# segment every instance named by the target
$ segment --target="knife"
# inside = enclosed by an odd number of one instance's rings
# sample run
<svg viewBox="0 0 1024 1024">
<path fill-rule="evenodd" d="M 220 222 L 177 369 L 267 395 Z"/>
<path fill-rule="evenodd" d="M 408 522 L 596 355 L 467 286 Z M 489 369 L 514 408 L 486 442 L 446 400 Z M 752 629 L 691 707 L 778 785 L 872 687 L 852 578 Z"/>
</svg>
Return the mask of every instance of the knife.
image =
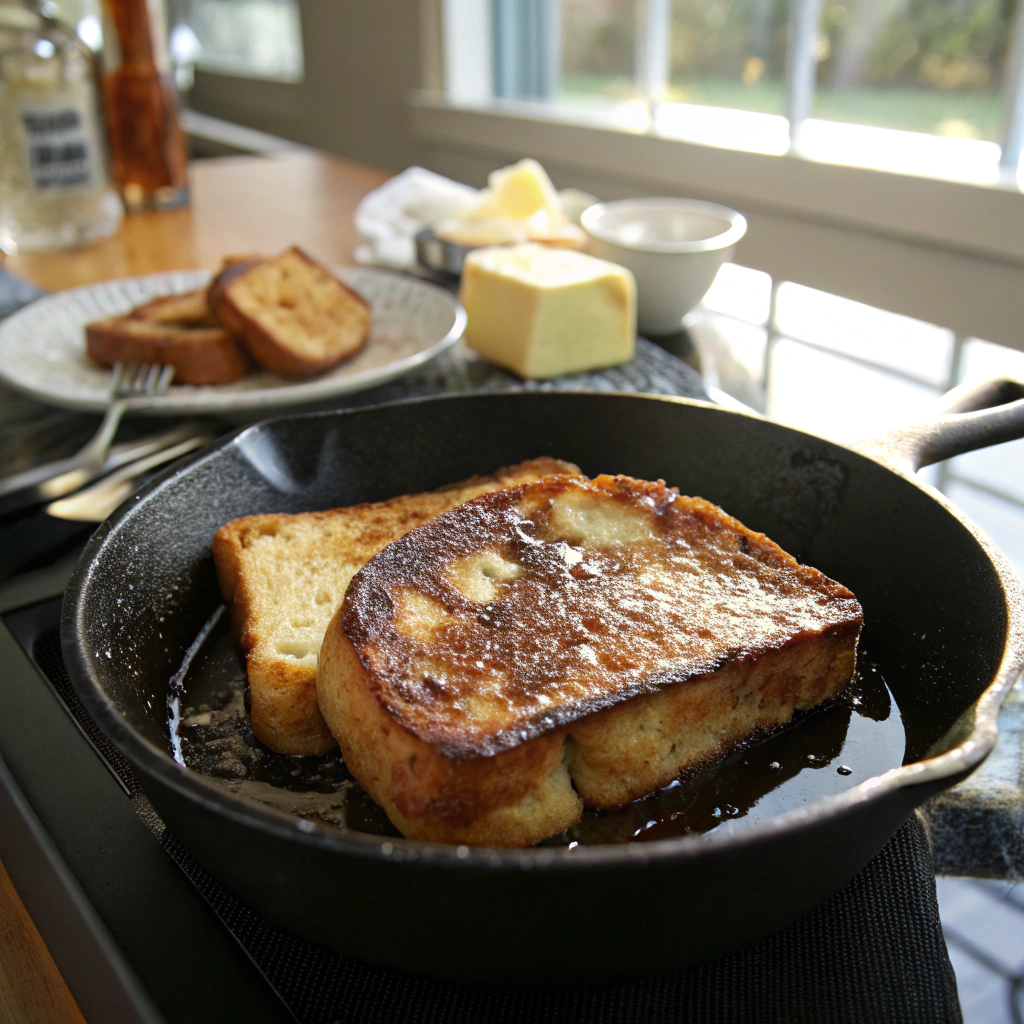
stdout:
<svg viewBox="0 0 1024 1024">
<path fill-rule="evenodd" d="M 214 438 L 212 433 L 192 435 L 178 443 L 128 464 L 68 497 L 58 499 L 46 506 L 45 513 L 56 518 L 85 522 L 102 522 L 136 489 L 142 477 L 152 470 L 204 445 Z"/>
<path fill-rule="evenodd" d="M 8 477 L 0 478 L 0 514 L 4 515 L 47 502 L 83 487 L 104 474 L 150 454 L 177 444 L 192 436 L 208 433 L 209 425 L 196 421 L 186 421 L 176 427 L 132 441 L 120 443 L 111 447 L 108 456 L 100 467 L 74 467 L 74 456 L 51 463 L 36 466 Z M 65 472 L 54 475 L 62 462 L 73 466 Z"/>
</svg>

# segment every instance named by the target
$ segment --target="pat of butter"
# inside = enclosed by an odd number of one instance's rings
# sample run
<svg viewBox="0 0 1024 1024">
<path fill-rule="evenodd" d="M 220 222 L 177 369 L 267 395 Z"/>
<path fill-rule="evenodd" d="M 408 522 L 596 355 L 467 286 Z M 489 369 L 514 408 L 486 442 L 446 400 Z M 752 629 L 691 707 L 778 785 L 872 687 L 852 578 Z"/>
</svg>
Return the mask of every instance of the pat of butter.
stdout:
<svg viewBox="0 0 1024 1024">
<path fill-rule="evenodd" d="M 537 161 L 527 158 L 511 166 L 492 172 L 489 178 L 489 188 L 483 191 L 477 204 L 462 213 L 462 219 L 482 219 L 500 217 L 516 219 L 526 219 L 542 212 L 549 216 L 561 216 L 561 208 L 557 195 L 548 175 Z"/>
<path fill-rule="evenodd" d="M 527 378 L 545 378 L 621 364 L 635 355 L 636 325 L 636 285 L 632 274 L 623 267 L 571 250 L 530 243 L 507 247 L 480 249 L 466 256 L 460 298 L 467 311 L 466 343 L 489 360 Z"/>
</svg>

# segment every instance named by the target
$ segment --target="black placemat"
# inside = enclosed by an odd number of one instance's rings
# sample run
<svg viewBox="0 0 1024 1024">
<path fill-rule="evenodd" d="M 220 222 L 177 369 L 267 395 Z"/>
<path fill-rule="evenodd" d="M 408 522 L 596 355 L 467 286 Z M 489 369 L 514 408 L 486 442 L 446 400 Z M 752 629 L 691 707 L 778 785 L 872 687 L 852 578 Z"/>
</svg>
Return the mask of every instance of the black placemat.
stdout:
<svg viewBox="0 0 1024 1024">
<path fill-rule="evenodd" d="M 816 911 L 758 945 L 708 964 L 620 985 L 540 990 L 459 986 L 401 974 L 349 960 L 278 929 L 244 905 L 197 865 L 173 837 L 162 835 L 164 847 L 246 951 L 299 1022 L 306 1024 L 387 1024 L 398 1021 L 414 1024 L 687 1024 L 875 1024 L 960 1022 L 956 985 L 940 927 L 929 845 L 923 821 L 916 815 L 901 828 L 879 856 L 839 894 Z"/>
</svg>

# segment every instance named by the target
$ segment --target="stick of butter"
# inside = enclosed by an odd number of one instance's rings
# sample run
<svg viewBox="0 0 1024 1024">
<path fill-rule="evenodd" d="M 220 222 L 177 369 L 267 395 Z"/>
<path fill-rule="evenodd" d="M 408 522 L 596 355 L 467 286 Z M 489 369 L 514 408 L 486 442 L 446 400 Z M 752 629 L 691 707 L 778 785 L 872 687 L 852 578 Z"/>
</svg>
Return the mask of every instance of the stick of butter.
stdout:
<svg viewBox="0 0 1024 1024">
<path fill-rule="evenodd" d="M 467 312 L 466 343 L 489 360 L 526 378 L 546 378 L 620 364 L 634 357 L 636 336 L 636 286 L 632 273 L 621 266 L 569 249 L 555 249 L 534 243 L 479 249 L 467 255 L 464 265 L 460 298 Z"/>
</svg>

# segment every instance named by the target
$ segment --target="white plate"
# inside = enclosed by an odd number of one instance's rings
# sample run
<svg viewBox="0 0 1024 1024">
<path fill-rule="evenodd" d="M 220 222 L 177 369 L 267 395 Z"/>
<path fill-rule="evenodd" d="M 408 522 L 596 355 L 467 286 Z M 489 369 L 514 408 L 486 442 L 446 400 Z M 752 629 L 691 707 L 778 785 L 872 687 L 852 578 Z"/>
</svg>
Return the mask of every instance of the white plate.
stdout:
<svg viewBox="0 0 1024 1024">
<path fill-rule="evenodd" d="M 198 386 L 174 385 L 163 396 L 135 401 L 130 409 L 153 414 L 263 413 L 371 388 L 393 380 L 438 356 L 462 337 L 466 314 L 455 298 L 442 289 L 407 276 L 366 268 L 339 268 L 338 277 L 364 296 L 372 306 L 372 325 L 368 344 L 357 356 L 315 379 L 297 381 L 260 369 L 231 384 Z M 210 276 L 207 271 L 180 271 L 104 282 L 56 293 L 34 303 L 0 323 L 0 378 L 13 387 L 41 401 L 70 408 L 100 411 L 107 405 L 110 371 L 94 365 L 86 358 L 84 328 L 90 321 L 123 313 L 155 297 L 204 287 Z"/>
</svg>

